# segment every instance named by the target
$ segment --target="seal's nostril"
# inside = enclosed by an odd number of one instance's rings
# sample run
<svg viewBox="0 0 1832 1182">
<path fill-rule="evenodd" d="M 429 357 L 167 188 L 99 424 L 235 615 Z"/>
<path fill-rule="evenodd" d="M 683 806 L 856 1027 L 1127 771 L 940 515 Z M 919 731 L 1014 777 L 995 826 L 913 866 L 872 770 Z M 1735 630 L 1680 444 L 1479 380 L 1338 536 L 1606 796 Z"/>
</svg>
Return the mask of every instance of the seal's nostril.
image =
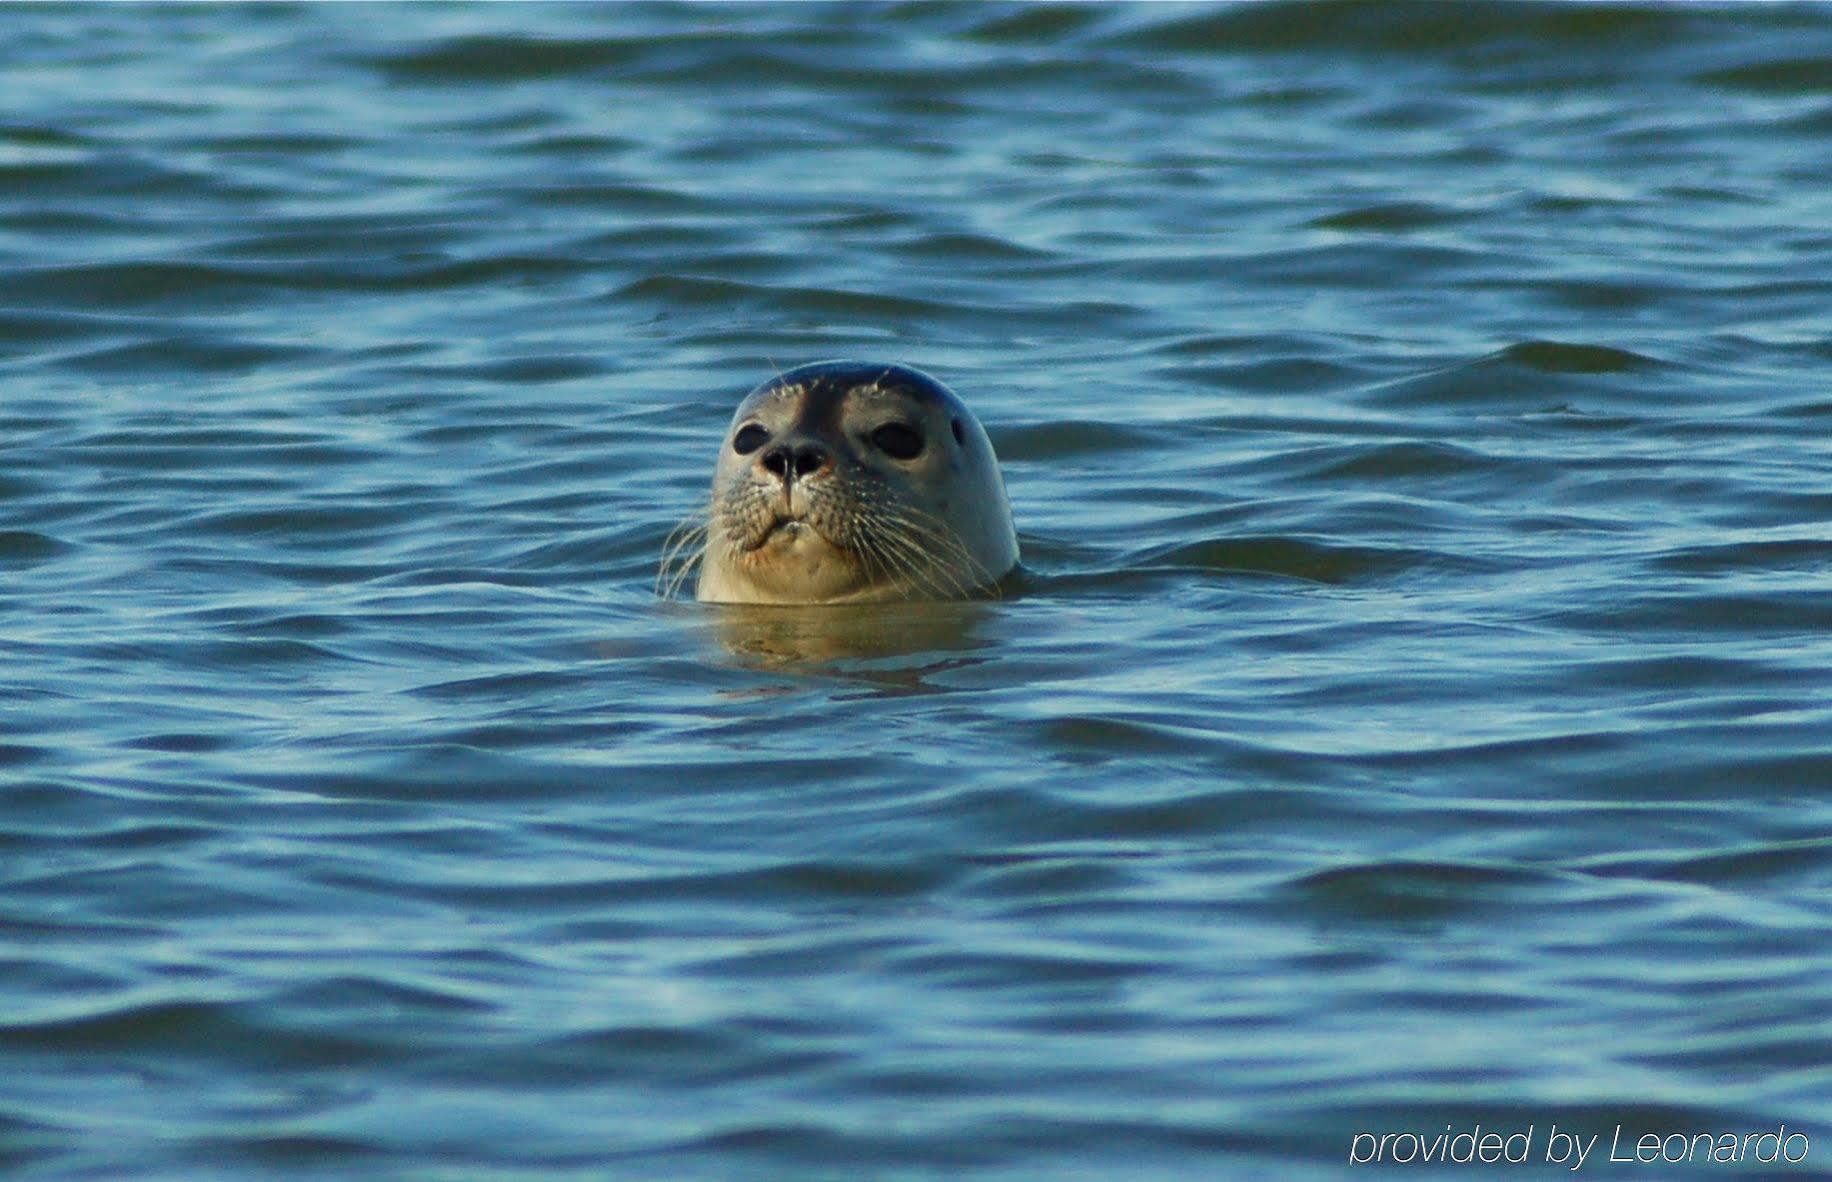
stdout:
<svg viewBox="0 0 1832 1182">
<path fill-rule="evenodd" d="M 817 471 L 827 464 L 827 454 L 823 449 L 815 445 L 809 444 L 796 449 L 794 460 L 794 470 L 797 476 L 805 476 Z"/>
<path fill-rule="evenodd" d="M 783 444 L 771 448 L 761 456 L 759 461 L 764 469 L 786 482 L 798 477 L 804 477 L 816 472 L 828 464 L 829 456 L 825 449 L 815 444 L 804 444 L 793 446 Z"/>
<path fill-rule="evenodd" d="M 872 603 L 997 596 L 1006 575 L 1018 569 L 1019 550 L 1008 500 L 982 426 L 951 392 L 915 370 L 836 361 L 801 368 L 760 385 L 741 405 L 719 450 L 705 543 L 687 560 L 671 549 L 662 570 L 670 590 L 698 563 L 697 598 L 705 602 L 806 604 L 856 601 Z"/>
</svg>

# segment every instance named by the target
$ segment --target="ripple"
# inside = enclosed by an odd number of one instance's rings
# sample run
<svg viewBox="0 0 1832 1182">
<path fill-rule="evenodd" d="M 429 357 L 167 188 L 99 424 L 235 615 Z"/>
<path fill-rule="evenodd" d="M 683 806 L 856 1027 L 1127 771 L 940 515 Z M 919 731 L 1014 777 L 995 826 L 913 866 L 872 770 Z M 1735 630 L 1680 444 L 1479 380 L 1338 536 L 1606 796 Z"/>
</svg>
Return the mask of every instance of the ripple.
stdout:
<svg viewBox="0 0 1832 1182">
<path fill-rule="evenodd" d="M 632 1024 L 579 1031 L 529 1049 L 532 1059 L 543 1067 L 542 1077 L 598 1082 L 609 1075 L 680 1086 L 734 1083 L 814 1066 L 830 1058 L 797 1048 L 791 1040 L 772 1040 L 755 1032 L 728 1028 L 678 1027 Z"/>
<path fill-rule="evenodd" d="M 142 736 L 130 741 L 129 745 L 142 749 L 178 753 L 192 752 L 205 753 L 225 750 L 235 745 L 233 741 L 225 736 L 186 732 L 173 732 Z"/>
<path fill-rule="evenodd" d="M 309 1033 L 291 1031 L 260 1020 L 251 1004 L 225 1001 L 147 1000 L 128 1002 L 66 1016 L 31 1019 L 12 1018 L 0 1024 L 0 1044 L 13 1050 L 119 1054 L 124 1048 L 139 1053 L 162 1050 L 193 1057 L 275 1065 L 330 1067 L 380 1063 L 392 1049 L 384 1044 L 328 1030 Z"/>
<path fill-rule="evenodd" d="M 192 523 L 201 531 L 232 536 L 290 537 L 332 535 L 373 534 L 417 516 L 421 508 L 414 505 L 370 505 L 340 504 L 328 506 L 291 505 L 267 510 L 248 510 L 208 515 Z"/>
<path fill-rule="evenodd" d="M 69 553 L 73 547 L 53 536 L 26 530 L 0 530 L 0 563 L 27 565 L 45 561 Z"/>
<path fill-rule="evenodd" d="M 1832 64 L 1822 57 L 1768 61 L 1706 72 L 1697 76 L 1696 80 L 1706 86 L 1768 94 L 1832 94 Z"/>
<path fill-rule="evenodd" d="M 1772 593 L 1732 592 L 1723 589 L 1655 591 L 1625 595 L 1608 607 L 1586 605 L 1559 614 L 1565 626 L 1602 632 L 1645 633 L 1704 636 L 1714 635 L 1781 636 L 1792 634 L 1807 635 L 1832 625 L 1832 607 L 1809 587 Z"/>
<path fill-rule="evenodd" d="M 279 285 L 259 275 L 209 264 L 147 261 L 73 264 L 10 272 L 6 278 L 13 299 L 78 304 L 86 307 L 117 307 L 136 308 L 179 302 L 193 305 L 255 300 Z"/>
<path fill-rule="evenodd" d="M 323 1134 L 272 1132 L 230 1137 L 215 1136 L 198 1138 L 197 1148 L 201 1156 L 213 1161 L 225 1159 L 248 1161 L 269 1167 L 342 1166 L 383 1156 L 387 1151 L 385 1146 L 363 1138 Z"/>
<path fill-rule="evenodd" d="M 61 357 L 57 364 L 68 368 L 104 374 L 173 373 L 242 373 L 262 367 L 301 362 L 321 355 L 313 349 L 281 344 L 230 340 L 209 340 L 191 336 L 113 346 Z"/>
<path fill-rule="evenodd" d="M 1024 261 L 1051 257 L 1048 252 L 1003 238 L 982 234 L 958 233 L 936 233 L 898 244 L 897 251 L 914 258 L 933 258 L 958 261 L 984 261 L 997 262 Z"/>
<path fill-rule="evenodd" d="M 965 33 L 974 39 L 997 43 L 1035 44 L 1039 38 L 1048 41 L 1072 37 L 1092 29 L 1105 17 L 1105 13 L 1078 4 L 1038 3 L 1011 9 L 989 7 L 973 15 L 979 18 Z"/>
<path fill-rule="evenodd" d="M 1312 228 L 1345 231 L 1401 232 L 1426 229 L 1453 224 L 1471 216 L 1452 209 L 1427 203 L 1403 202 L 1361 207 L 1313 219 L 1305 224 Z"/>
<path fill-rule="evenodd" d="M 1516 909 L 1530 905 L 1553 906 L 1562 902 L 1571 889 L 1551 875 L 1511 867 L 1461 863 L 1387 862 L 1333 868 L 1305 875 L 1292 885 L 1304 898 L 1332 912 L 1360 918 L 1400 921 L 1448 918 L 1500 906 Z"/>
<path fill-rule="evenodd" d="M 1261 536 L 1211 539 L 1175 545 L 1142 554 L 1131 564 L 1136 568 L 1167 568 L 1197 572 L 1269 575 L 1332 585 L 1346 584 L 1391 576 L 1422 568 L 1455 563 L 1451 556 L 1403 548 L 1347 545 L 1300 537 Z"/>
<path fill-rule="evenodd" d="M 653 44 L 642 38 L 573 38 L 514 35 L 473 35 L 448 39 L 418 48 L 369 59 L 368 63 L 404 80 L 426 80 L 444 82 L 493 82 L 532 79 L 582 72 L 601 73 L 633 63 Z"/>
<path fill-rule="evenodd" d="M 1496 4 L 1474 14 L 1429 8 L 1404 10 L 1401 20 L 1382 10 L 1353 6 L 1319 12 L 1305 3 L 1277 2 L 1207 13 L 1159 17 L 1122 36 L 1126 44 L 1158 50 L 1225 53 L 1329 51 L 1372 54 L 1428 55 L 1489 50 L 1512 39 L 1567 48 L 1629 44 L 1648 46 L 1676 39 L 1691 26 L 1682 13 L 1650 7 L 1603 5 L 1567 10 L 1524 4 Z"/>
<path fill-rule="evenodd" d="M 0 742 L 0 767 L 9 767 L 20 766 L 41 760 L 51 753 L 42 747 L 18 743 Z"/>
<path fill-rule="evenodd" d="M 1787 570 L 1818 571 L 1832 567 L 1832 540 L 1817 538 L 1797 538 L 1754 541 L 1681 547 L 1652 558 L 1649 564 L 1658 569 L 1692 575 L 1722 575 L 1742 571 L 1764 571 Z"/>
<path fill-rule="evenodd" d="M 1317 468 L 1314 474 L 1318 477 L 1356 482 L 1425 477 L 1461 477 L 1488 473 L 1504 467 L 1493 457 L 1483 455 L 1471 449 L 1440 443 L 1405 441 L 1364 445 L 1343 449 L 1330 449 L 1326 454 L 1340 457 Z"/>
<path fill-rule="evenodd" d="M 495 383 L 536 384 L 568 381 L 598 376 L 608 371 L 605 363 L 593 357 L 578 355 L 552 355 L 523 357 L 499 361 L 440 366 L 428 365 L 406 367 L 406 372 L 415 375 L 439 378 L 458 378 Z"/>
<path fill-rule="evenodd" d="M 615 292 L 611 298 L 619 302 L 649 302 L 728 311 L 748 305 L 761 312 L 843 317 L 854 316 L 892 320 L 907 318 L 957 318 L 972 315 L 974 308 L 886 293 L 816 288 L 778 288 L 764 285 L 689 276 L 662 275 L 631 282 Z"/>
<path fill-rule="evenodd" d="M 1555 410 L 1572 416 L 1573 425 L 1617 427 L 1634 420 L 1596 413 L 1584 404 L 1601 402 L 1632 407 L 1642 402 L 1628 395 L 1647 389 L 1640 379 L 1666 368 L 1651 358 L 1613 347 L 1537 341 L 1518 344 L 1476 359 L 1367 388 L 1374 401 L 1385 406 L 1423 408 L 1507 406 L 1521 413 L 1546 413 Z"/>
<path fill-rule="evenodd" d="M 1651 856 L 1617 856 L 1595 860 L 1585 867 L 1590 873 L 1642 877 L 1732 887 L 1792 882 L 1804 888 L 1823 889 L 1828 877 L 1828 852 L 1832 850 L 1832 839 L 1817 838 L 1797 841 L 1777 841 L 1700 853 L 1685 852 Z"/>
<path fill-rule="evenodd" d="M 453 7 L 16 8 L 0 44 L 11 104 L 0 126 L 0 508 L 0 850 L 1 1159 L 23 1181 L 248 1173 L 504 1175 L 542 1182 L 614 1166 L 649 1177 L 1345 1177 L 1341 1147 L 1362 1127 L 1737 1128 L 1832 1118 L 1822 1087 L 1832 643 L 1828 574 L 1824 16 L 1812 9 L 1643 5 L 1120 7 L 912 4 L 881 8 Z M 996 440 L 1029 564 L 998 599 L 961 605 L 729 611 L 653 597 L 666 531 L 704 495 L 709 448 L 742 391 L 800 360 L 897 357 L 952 377 Z"/>
<path fill-rule="evenodd" d="M 1070 420 L 1039 423 L 997 429 L 992 433 L 998 453 L 1007 461 L 1045 461 L 1092 455 L 1103 457 L 1162 447 L 1169 439 L 1168 432 L 1119 424 Z"/>
<path fill-rule="evenodd" d="M 1551 341 L 1530 341 L 1507 347 L 1494 356 L 1499 360 L 1548 373 L 1610 373 L 1631 372 L 1656 367 L 1658 363 L 1652 359 L 1630 351 L 1599 345 L 1573 344 Z"/>
</svg>

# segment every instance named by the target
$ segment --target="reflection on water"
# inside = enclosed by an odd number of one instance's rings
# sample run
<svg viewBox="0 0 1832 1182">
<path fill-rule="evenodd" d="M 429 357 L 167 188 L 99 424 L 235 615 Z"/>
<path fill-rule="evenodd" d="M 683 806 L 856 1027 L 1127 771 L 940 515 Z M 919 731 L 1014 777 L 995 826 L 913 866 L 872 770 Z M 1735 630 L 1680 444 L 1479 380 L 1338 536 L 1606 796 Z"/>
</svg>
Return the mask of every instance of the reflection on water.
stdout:
<svg viewBox="0 0 1832 1182">
<path fill-rule="evenodd" d="M 806 667 L 917 656 L 934 657 L 940 662 L 933 668 L 948 668 L 969 659 L 949 654 L 969 654 L 987 645 L 979 632 L 994 610 L 993 604 L 982 601 L 813 606 L 706 605 L 698 610 L 711 615 L 710 627 L 720 643 L 735 659 L 755 667 L 791 671 Z M 853 674 L 878 679 L 908 678 L 914 688 L 927 664 L 900 674 L 885 670 L 850 670 Z"/>
</svg>

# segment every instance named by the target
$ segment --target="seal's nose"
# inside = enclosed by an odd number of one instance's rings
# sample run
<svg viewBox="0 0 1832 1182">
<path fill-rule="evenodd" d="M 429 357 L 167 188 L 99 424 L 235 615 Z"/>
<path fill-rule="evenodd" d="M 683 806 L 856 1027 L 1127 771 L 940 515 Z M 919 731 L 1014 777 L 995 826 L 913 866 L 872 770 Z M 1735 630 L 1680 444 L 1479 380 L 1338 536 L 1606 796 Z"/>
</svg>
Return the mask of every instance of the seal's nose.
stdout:
<svg viewBox="0 0 1832 1182">
<path fill-rule="evenodd" d="M 827 451 L 817 444 L 805 443 L 796 446 L 780 445 L 765 452 L 760 461 L 763 467 L 787 483 L 796 477 L 804 477 L 817 471 L 829 463 Z"/>
</svg>

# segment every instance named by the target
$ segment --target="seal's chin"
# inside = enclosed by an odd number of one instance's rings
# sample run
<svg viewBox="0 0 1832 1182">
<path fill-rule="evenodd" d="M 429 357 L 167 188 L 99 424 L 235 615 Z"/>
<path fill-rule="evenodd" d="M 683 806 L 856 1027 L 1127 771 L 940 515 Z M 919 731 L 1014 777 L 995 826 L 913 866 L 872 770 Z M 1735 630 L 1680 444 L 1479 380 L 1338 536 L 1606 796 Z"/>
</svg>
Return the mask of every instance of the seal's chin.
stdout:
<svg viewBox="0 0 1832 1182">
<path fill-rule="evenodd" d="M 735 570 L 749 586 L 756 601 L 783 603 L 818 603 L 842 599 L 858 593 L 868 580 L 866 570 L 850 550 L 833 542 L 807 519 L 779 515 L 771 524 L 740 547 Z"/>
</svg>

